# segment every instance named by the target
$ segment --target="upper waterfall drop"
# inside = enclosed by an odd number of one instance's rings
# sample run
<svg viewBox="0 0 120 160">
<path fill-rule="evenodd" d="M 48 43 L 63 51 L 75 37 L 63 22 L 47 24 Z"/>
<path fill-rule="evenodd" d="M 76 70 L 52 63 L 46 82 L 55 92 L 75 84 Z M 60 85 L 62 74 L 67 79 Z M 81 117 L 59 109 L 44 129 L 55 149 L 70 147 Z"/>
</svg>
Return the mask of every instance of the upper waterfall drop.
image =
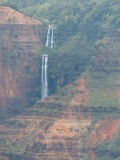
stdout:
<svg viewBox="0 0 120 160">
<path fill-rule="evenodd" d="M 54 47 L 54 30 L 52 26 L 53 25 L 49 25 L 48 27 L 47 36 L 46 43 L 46 47 L 53 49 Z"/>
<path fill-rule="evenodd" d="M 54 31 L 52 26 L 51 31 L 52 29 L 51 41 L 51 48 L 54 48 Z"/>
<path fill-rule="evenodd" d="M 47 34 L 46 47 L 49 47 L 50 41 L 51 34 L 50 36 L 50 34 L 51 26 L 49 25 L 47 33 Z"/>
</svg>

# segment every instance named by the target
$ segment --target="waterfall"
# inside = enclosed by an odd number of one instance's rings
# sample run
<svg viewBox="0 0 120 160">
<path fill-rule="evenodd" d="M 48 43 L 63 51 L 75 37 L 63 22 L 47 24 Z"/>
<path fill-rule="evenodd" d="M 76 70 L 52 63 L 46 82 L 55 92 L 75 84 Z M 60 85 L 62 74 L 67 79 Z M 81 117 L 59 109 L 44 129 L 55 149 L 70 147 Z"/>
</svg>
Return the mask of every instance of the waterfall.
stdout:
<svg viewBox="0 0 120 160">
<path fill-rule="evenodd" d="M 52 29 L 51 41 L 51 48 L 55 47 L 54 46 L 54 31 L 52 26 L 51 31 Z"/>
<path fill-rule="evenodd" d="M 48 94 L 48 81 L 47 74 L 48 60 L 48 55 L 44 54 L 42 57 L 42 62 L 41 77 L 41 99 L 43 99 L 47 98 Z M 50 47 L 51 49 L 54 48 L 54 30 L 52 26 L 50 24 L 48 27 L 47 36 L 46 43 L 46 47 Z"/>
<path fill-rule="evenodd" d="M 42 58 L 42 71 L 41 69 L 42 75 L 42 79 L 41 92 L 41 98 L 44 99 L 48 96 L 48 83 L 47 74 L 48 60 L 48 55 L 43 55 Z"/>
<path fill-rule="evenodd" d="M 49 25 L 48 29 L 47 34 L 46 47 L 53 48 L 54 48 L 54 30 L 52 26 L 53 25 Z"/>
<path fill-rule="evenodd" d="M 49 47 L 50 41 L 51 34 L 50 36 L 50 34 L 51 26 L 49 25 L 47 34 L 46 47 Z"/>
</svg>

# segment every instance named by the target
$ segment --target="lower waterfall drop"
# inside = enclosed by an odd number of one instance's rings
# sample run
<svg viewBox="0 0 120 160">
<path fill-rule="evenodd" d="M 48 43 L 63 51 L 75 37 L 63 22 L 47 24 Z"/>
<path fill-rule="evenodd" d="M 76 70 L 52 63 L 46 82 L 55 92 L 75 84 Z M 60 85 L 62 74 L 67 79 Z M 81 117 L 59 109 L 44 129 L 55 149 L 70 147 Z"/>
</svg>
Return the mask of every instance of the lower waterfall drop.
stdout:
<svg viewBox="0 0 120 160">
<path fill-rule="evenodd" d="M 43 55 L 42 58 L 42 68 L 41 73 L 42 71 L 42 76 L 41 83 L 42 81 L 41 88 L 41 98 L 42 100 L 46 98 L 47 98 L 48 94 L 48 82 L 47 75 L 48 61 L 48 55 Z"/>
</svg>

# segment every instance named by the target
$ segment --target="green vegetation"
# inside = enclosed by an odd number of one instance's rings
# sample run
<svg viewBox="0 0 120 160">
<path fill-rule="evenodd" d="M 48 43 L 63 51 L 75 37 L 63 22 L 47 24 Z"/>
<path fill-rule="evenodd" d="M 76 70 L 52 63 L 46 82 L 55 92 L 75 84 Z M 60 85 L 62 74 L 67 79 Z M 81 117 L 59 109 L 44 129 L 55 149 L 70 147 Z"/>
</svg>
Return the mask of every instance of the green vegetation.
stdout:
<svg viewBox="0 0 120 160">
<path fill-rule="evenodd" d="M 40 20 L 43 21 L 46 26 L 50 24 L 54 25 L 56 39 L 55 48 L 52 50 L 43 46 L 37 50 L 36 55 L 40 56 L 43 54 L 49 54 L 49 84 L 53 84 L 49 87 L 51 93 L 57 91 L 56 95 L 51 96 L 50 100 L 39 101 L 31 108 L 25 110 L 24 115 L 49 116 L 56 117 L 66 111 L 66 108 L 70 107 L 69 103 L 76 93 L 77 88 L 75 83 L 71 83 L 77 79 L 82 73 L 82 77 L 86 79 L 86 86 L 88 90 L 89 98 L 87 106 L 89 109 L 94 108 L 92 113 L 89 112 L 84 114 L 90 114 L 92 118 L 91 128 L 93 129 L 95 125 L 101 118 L 109 116 L 109 108 L 114 107 L 119 107 L 118 100 L 116 94 L 118 76 L 120 68 L 119 64 L 120 54 L 120 41 L 119 37 L 120 21 L 120 9 L 119 0 L 23 0 L 4 0 L 3 5 L 9 6 L 27 15 Z M 114 139 L 110 141 L 105 141 L 104 143 L 100 144 L 100 148 L 97 153 L 97 160 L 105 160 L 107 159 L 112 160 L 114 159 L 119 160 L 120 146 L 120 139 L 117 134 Z M 24 122 L 20 121 L 10 121 L 6 123 L 6 127 L 20 128 L 25 127 Z M 25 145 L 29 144 L 29 140 L 34 136 L 36 129 L 30 135 L 25 137 L 24 142 L 20 143 L 24 146 Z M 119 113 L 113 112 L 110 117 L 114 118 L 119 119 Z M 21 146 L 15 146 L 13 150 L 16 152 L 20 150 Z M 14 55 L 13 60 L 16 58 L 17 48 L 14 48 L 13 53 Z M 56 84 L 58 79 L 58 81 L 63 81 L 62 84 Z M 29 69 L 26 65 L 26 75 L 29 71 Z M 0 142 L 4 147 L 4 141 Z M 8 144 L 8 149 L 12 145 Z M 107 155 L 102 151 L 106 151 Z M 71 85 L 66 86 L 64 85 L 71 84 Z M 13 67 L 16 65 L 15 62 Z M 23 147 L 23 151 L 25 148 Z M 59 88 L 64 87 L 61 89 Z"/>
<path fill-rule="evenodd" d="M 89 89 L 90 95 L 88 105 L 93 106 L 100 107 L 98 106 L 110 107 L 119 106 L 118 103 L 115 92 L 114 83 L 115 83 L 116 75 L 114 74 L 112 74 L 108 76 L 104 75 L 104 77 L 102 73 L 95 73 L 93 74 L 92 75 L 92 76 L 96 76 L 97 77 L 98 75 L 98 78 L 94 78 L 89 76 L 88 79 L 89 77 L 89 82 L 88 82 L 89 87 L 90 91 Z M 102 78 L 100 77 L 103 76 Z"/>
<path fill-rule="evenodd" d="M 112 30 L 115 29 L 119 29 L 120 25 L 120 14 L 119 10 L 120 8 L 118 4 L 119 4 L 119 0 L 114 1 L 110 0 L 89 0 L 84 1 L 82 0 L 70 0 L 72 1 L 66 0 L 67 1 L 61 0 L 62 1 L 56 0 L 24 0 L 26 1 L 18 0 L 4 0 L 3 4 L 7 6 L 9 6 L 26 14 L 27 15 L 35 18 L 41 20 L 48 25 L 48 24 L 52 24 L 56 30 L 57 34 L 57 38 L 60 42 L 60 38 L 62 38 L 62 43 L 66 42 L 63 40 L 67 40 L 72 36 L 73 36 L 79 33 L 78 32 L 82 34 L 82 38 L 77 38 L 79 43 L 83 37 L 87 34 L 87 35 L 91 40 L 94 39 L 100 28 L 108 29 L 108 28 Z M 88 38 L 86 38 L 86 42 L 84 39 L 84 43 L 89 43 Z M 76 40 L 73 45 L 72 46 L 76 47 L 77 40 Z M 80 43 L 80 44 L 85 45 L 81 43 Z"/>
<path fill-rule="evenodd" d="M 8 1 L 10 0 L 4 0 L 4 4 L 13 6 L 13 9 L 15 5 L 20 11 L 21 11 L 29 15 L 42 20 L 47 23 L 51 23 L 58 27 L 59 29 L 74 30 L 82 27 L 93 28 L 93 23 L 95 27 L 96 26 L 100 25 L 104 27 L 119 28 L 120 22 L 120 18 L 119 20 L 120 15 L 119 10 L 119 0 L 114 1 L 110 0 L 99 0 L 101 1 L 95 0 L 90 0 L 92 1 L 86 0 L 87 1 L 79 0 L 70 0 L 72 1 L 66 0 L 67 1 L 61 0 L 62 1 L 56 0 L 35 0 L 37 1 L 31 0 L 23 0 L 25 1 L 19 0 L 14 0 Z"/>
<path fill-rule="evenodd" d="M 81 73 L 85 71 L 87 67 L 94 63 L 94 58 L 98 53 L 98 46 L 100 42 L 102 36 L 107 36 L 107 32 L 114 32 L 120 28 L 120 23 L 119 0 L 114 1 L 110 0 L 85 0 L 87 1 L 79 0 L 60 0 L 62 1 L 56 0 L 24 0 L 26 1 L 18 0 L 4 0 L 3 5 L 9 6 L 17 10 L 26 14 L 27 15 L 40 20 L 44 22 L 46 25 L 51 24 L 54 26 L 56 39 L 55 43 L 55 47 L 53 51 L 46 49 L 43 45 L 36 53 L 41 55 L 43 53 L 49 54 L 49 75 L 50 83 L 59 78 L 64 77 L 65 79 L 62 85 L 63 86 L 74 81 Z M 55 83 L 51 86 L 50 87 L 51 93 L 57 90 L 58 86 Z M 53 85 L 56 87 L 53 90 Z M 115 46 L 118 48 L 119 45 Z M 104 35 L 102 31 L 104 31 Z"/>
<path fill-rule="evenodd" d="M 93 71 L 90 76 L 87 75 L 88 82 L 87 82 L 90 90 L 89 105 L 92 106 L 106 106 L 104 107 L 118 106 L 118 103 L 116 99 L 116 95 L 113 93 L 113 89 L 116 78 L 116 76 L 114 73 L 108 76 L 105 72 L 116 72 L 119 70 L 119 66 L 115 65 L 111 66 L 107 64 L 108 62 L 99 65 L 98 67 L 101 71 L 95 71 L 96 60 L 98 59 L 98 55 L 100 54 L 100 50 L 105 53 L 107 57 L 107 61 L 114 58 L 114 55 L 119 56 L 120 47 L 119 46 L 119 40 L 112 39 L 109 33 L 114 32 L 120 28 L 120 23 L 119 0 L 114 1 L 110 0 L 100 0 L 102 1 L 94 0 L 88 0 L 84 1 L 80 0 L 65 0 L 67 1 L 61 0 L 62 1 L 54 0 L 24 0 L 26 1 L 18 0 L 4 0 L 3 4 L 11 7 L 24 13 L 29 16 L 36 18 L 43 21 L 46 25 L 51 24 L 53 25 L 56 31 L 56 44 L 54 50 L 47 49 L 46 47 L 42 46 L 37 52 L 38 55 L 45 54 L 43 53 L 49 54 L 49 74 L 50 84 L 53 83 L 50 87 L 51 94 L 57 90 L 58 91 L 54 98 L 57 100 L 61 98 L 69 100 L 74 93 L 70 87 L 59 90 L 59 86 L 52 82 L 63 77 L 64 79 L 62 86 L 70 83 L 77 79 L 78 76 L 86 70 L 86 68 L 92 66 Z M 54 57 L 57 59 L 54 61 Z"/>
</svg>

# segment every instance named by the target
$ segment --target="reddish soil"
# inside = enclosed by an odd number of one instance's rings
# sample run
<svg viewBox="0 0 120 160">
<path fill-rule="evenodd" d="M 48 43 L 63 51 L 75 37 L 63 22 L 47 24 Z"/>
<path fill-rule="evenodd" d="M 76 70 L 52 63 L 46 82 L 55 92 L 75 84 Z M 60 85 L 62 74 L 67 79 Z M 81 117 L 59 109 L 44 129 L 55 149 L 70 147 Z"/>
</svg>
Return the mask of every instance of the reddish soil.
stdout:
<svg viewBox="0 0 120 160">
<path fill-rule="evenodd" d="M 58 120 L 53 124 L 55 125 L 52 125 L 48 132 L 49 136 L 54 137 L 58 136 L 60 138 L 70 138 L 77 137 L 77 136 L 86 134 L 88 132 L 88 128 L 91 124 L 91 117 L 82 116 L 80 117 L 72 117 L 69 115 L 70 116 L 66 118 L 62 118 Z"/>
<path fill-rule="evenodd" d="M 106 140 L 112 140 L 117 133 L 119 128 L 120 128 L 120 120 L 116 120 L 107 118 L 106 119 L 100 120 L 95 126 L 95 128 L 92 133 L 87 145 L 88 147 L 95 146 L 93 145 L 98 144 Z"/>
<path fill-rule="evenodd" d="M 71 103 L 71 104 L 78 105 L 85 105 L 86 104 L 88 100 L 88 96 L 89 92 L 86 84 L 86 80 L 83 78 L 82 78 L 78 80 L 77 83 L 77 88 L 75 96 L 72 98 Z"/>
</svg>

